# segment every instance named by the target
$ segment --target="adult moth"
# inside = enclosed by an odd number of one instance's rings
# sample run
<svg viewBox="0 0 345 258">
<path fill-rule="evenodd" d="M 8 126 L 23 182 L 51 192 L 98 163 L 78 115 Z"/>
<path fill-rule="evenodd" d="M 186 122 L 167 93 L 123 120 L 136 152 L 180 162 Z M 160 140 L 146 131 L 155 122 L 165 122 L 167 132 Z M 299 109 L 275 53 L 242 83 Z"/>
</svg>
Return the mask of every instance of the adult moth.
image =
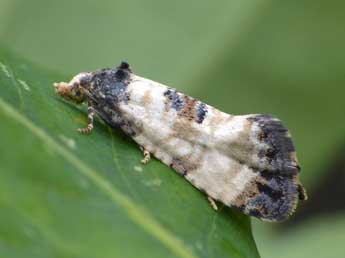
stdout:
<svg viewBox="0 0 345 258">
<path fill-rule="evenodd" d="M 98 115 L 112 127 L 119 127 L 139 145 L 144 154 L 143 163 L 148 163 L 151 154 L 179 173 L 197 188 L 206 193 L 213 207 L 217 209 L 215 199 L 244 213 L 268 221 L 281 221 L 287 219 L 294 211 L 299 200 L 306 200 L 306 194 L 299 180 L 299 167 L 294 146 L 288 131 L 279 120 L 269 115 L 249 115 L 233 116 L 220 111 L 215 108 L 164 85 L 134 74 L 127 63 L 123 62 L 117 67 L 77 74 L 69 83 L 62 82 L 54 84 L 57 93 L 67 100 L 80 104 L 87 101 L 88 107 L 88 126 L 78 130 L 82 133 L 90 133 L 93 128 L 94 114 Z"/>
</svg>

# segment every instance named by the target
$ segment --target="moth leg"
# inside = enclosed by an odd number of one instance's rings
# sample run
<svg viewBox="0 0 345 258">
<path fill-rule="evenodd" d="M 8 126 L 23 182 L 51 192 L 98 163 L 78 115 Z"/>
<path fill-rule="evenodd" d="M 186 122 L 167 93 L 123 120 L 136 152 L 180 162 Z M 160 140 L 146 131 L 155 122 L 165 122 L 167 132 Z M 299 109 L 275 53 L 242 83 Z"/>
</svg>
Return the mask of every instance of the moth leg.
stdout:
<svg viewBox="0 0 345 258">
<path fill-rule="evenodd" d="M 140 146 L 140 148 L 143 152 L 144 157 L 141 161 L 141 163 L 146 164 L 150 161 L 151 156 L 149 151 L 147 150 L 142 146 Z"/>
<path fill-rule="evenodd" d="M 207 198 L 212 208 L 216 211 L 218 210 L 218 208 L 216 203 L 209 195 Z"/>
<path fill-rule="evenodd" d="M 87 127 L 83 128 L 76 129 L 79 130 L 77 131 L 83 134 L 87 134 L 91 133 L 91 130 L 92 132 L 94 125 L 93 127 L 94 117 L 95 111 L 93 107 L 89 102 L 88 105 L 88 122 Z"/>
</svg>

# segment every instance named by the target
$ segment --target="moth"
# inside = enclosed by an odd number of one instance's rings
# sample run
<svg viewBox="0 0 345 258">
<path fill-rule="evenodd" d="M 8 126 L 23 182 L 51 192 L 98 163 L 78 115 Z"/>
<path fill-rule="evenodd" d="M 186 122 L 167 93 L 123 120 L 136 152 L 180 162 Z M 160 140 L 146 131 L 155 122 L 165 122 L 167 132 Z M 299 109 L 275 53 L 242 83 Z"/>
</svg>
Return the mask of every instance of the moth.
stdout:
<svg viewBox="0 0 345 258">
<path fill-rule="evenodd" d="M 294 146 L 288 131 L 278 119 L 270 115 L 253 114 L 247 115 L 230 115 L 189 96 L 183 94 L 174 89 L 154 81 L 135 75 L 127 63 L 123 61 L 118 67 L 103 69 L 93 72 L 84 72 L 77 75 L 68 83 L 62 82 L 54 84 L 57 93 L 65 99 L 78 104 L 86 102 L 88 106 L 88 123 L 85 128 L 77 129 L 82 133 L 89 133 L 93 130 L 94 116 L 96 114 L 112 127 L 119 127 L 139 145 L 144 154 L 143 163 L 149 162 L 151 154 L 180 174 L 198 189 L 206 193 L 213 208 L 217 209 L 216 201 L 265 221 L 284 221 L 295 211 L 298 201 L 307 199 L 306 193 L 299 180 L 299 167 Z"/>
</svg>

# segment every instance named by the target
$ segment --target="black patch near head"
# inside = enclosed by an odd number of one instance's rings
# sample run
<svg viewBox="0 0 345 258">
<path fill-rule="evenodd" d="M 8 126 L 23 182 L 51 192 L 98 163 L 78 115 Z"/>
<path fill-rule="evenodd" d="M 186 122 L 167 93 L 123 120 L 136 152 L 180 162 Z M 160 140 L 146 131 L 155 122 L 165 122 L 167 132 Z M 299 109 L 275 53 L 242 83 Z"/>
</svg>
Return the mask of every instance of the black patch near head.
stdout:
<svg viewBox="0 0 345 258">
<path fill-rule="evenodd" d="M 122 69 L 118 69 L 116 72 L 116 76 L 118 80 L 122 80 L 126 78 L 127 73 L 123 70 Z"/>
<path fill-rule="evenodd" d="M 129 65 L 126 61 L 122 61 L 120 65 L 119 64 L 118 69 L 129 69 Z"/>
<path fill-rule="evenodd" d="M 91 98 L 97 105 L 96 111 L 103 119 L 106 122 L 114 127 L 123 127 L 123 130 L 126 130 L 129 135 L 133 134 L 130 129 L 131 126 L 128 126 L 128 121 L 125 121 L 123 117 L 119 113 L 118 107 L 119 103 L 128 103 L 130 96 L 127 90 L 128 85 L 130 81 L 131 76 L 129 71 L 124 70 L 120 70 L 116 68 L 108 68 L 97 71 L 92 74 L 92 79 L 90 84 L 92 85 L 90 92 Z"/>
<path fill-rule="evenodd" d="M 206 104 L 205 104 L 201 102 L 200 102 L 197 109 L 197 123 L 201 124 L 205 118 L 208 111 L 207 108 Z"/>
<path fill-rule="evenodd" d="M 180 97 L 178 93 L 176 91 L 168 89 L 163 94 L 168 100 L 171 104 L 171 108 L 175 109 L 176 111 L 180 111 L 183 107 L 183 102 Z"/>
</svg>

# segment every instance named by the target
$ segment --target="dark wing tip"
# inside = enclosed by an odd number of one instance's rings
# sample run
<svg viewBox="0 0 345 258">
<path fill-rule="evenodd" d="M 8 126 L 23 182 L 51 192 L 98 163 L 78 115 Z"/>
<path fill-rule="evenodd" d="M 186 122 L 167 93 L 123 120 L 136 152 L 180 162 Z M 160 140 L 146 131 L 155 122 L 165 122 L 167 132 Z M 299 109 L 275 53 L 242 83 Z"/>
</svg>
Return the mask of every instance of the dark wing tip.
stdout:
<svg viewBox="0 0 345 258">
<path fill-rule="evenodd" d="M 259 138 L 258 140 L 265 143 L 268 147 L 268 149 L 263 150 L 258 153 L 259 158 L 264 159 L 269 163 L 273 170 L 278 172 L 282 174 L 291 175 L 295 175 L 299 173 L 300 169 L 297 159 L 294 145 L 288 130 L 282 123 L 280 120 L 270 115 L 253 115 L 247 119 L 256 123 L 260 129 Z"/>
<path fill-rule="evenodd" d="M 278 222 L 286 220 L 295 210 L 297 206 L 298 200 L 307 200 L 306 192 L 300 183 L 298 178 L 300 169 L 295 152 L 295 148 L 287 128 L 283 126 L 280 120 L 269 115 L 252 115 L 247 119 L 256 124 L 258 128 L 258 139 L 265 147 L 259 147 L 257 155 L 259 160 L 263 162 L 263 166 L 259 164 L 252 167 L 253 171 L 257 176 L 248 184 L 238 200 L 236 200 L 232 206 L 236 207 L 246 214 L 253 216 L 265 221 Z"/>
<path fill-rule="evenodd" d="M 284 221 L 295 211 L 300 195 L 300 186 L 296 175 L 290 176 L 282 176 L 276 173 L 256 172 L 258 175 L 246 188 L 238 199 L 232 206 L 240 210 L 244 213 L 255 217 L 265 221 L 276 222 Z"/>
</svg>

